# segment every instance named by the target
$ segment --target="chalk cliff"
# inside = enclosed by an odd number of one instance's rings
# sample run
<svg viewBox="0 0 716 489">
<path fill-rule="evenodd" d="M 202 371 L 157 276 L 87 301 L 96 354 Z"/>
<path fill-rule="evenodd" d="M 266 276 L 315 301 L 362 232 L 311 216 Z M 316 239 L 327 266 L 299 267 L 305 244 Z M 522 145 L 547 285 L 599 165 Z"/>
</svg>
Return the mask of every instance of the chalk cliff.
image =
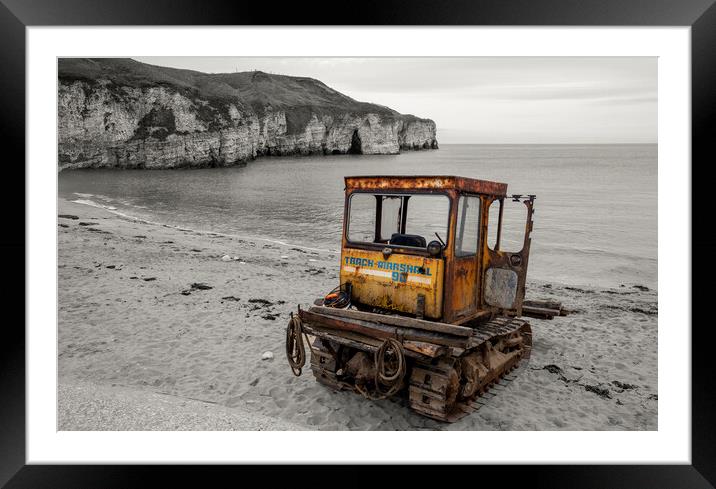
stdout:
<svg viewBox="0 0 716 489">
<path fill-rule="evenodd" d="M 148 65 L 129 59 L 65 59 L 58 62 L 58 157 L 60 169 L 93 167 L 158 168 L 228 166 L 264 155 L 327 154 L 396 154 L 402 150 L 437 149 L 436 126 L 432 120 L 402 114 L 383 106 L 355 101 L 314 79 L 253 72 L 210 74 Z"/>
</svg>

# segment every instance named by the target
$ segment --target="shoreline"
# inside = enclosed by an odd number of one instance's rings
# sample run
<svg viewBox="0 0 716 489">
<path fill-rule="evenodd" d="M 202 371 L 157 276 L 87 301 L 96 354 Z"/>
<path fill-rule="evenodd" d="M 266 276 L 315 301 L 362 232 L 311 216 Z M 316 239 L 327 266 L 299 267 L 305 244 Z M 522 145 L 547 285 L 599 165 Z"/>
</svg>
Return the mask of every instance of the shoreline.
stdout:
<svg viewBox="0 0 716 489">
<path fill-rule="evenodd" d="M 62 166 L 58 165 L 58 174 L 64 171 L 101 170 L 107 170 L 128 171 L 137 170 L 141 171 L 148 170 L 201 170 L 223 168 L 244 167 L 252 163 L 262 160 L 274 158 L 305 158 L 331 156 L 359 157 L 366 156 L 376 157 L 387 156 L 399 156 L 405 152 L 430 151 L 439 151 L 439 147 L 433 148 L 401 148 L 397 153 L 369 153 L 361 154 L 312 152 L 306 153 L 299 152 L 295 153 L 275 154 L 258 154 L 251 158 L 237 160 L 231 163 L 226 163 L 219 165 L 215 165 L 210 162 L 198 165 L 189 163 L 172 166 L 164 167 L 106 166 L 80 166 L 72 164 Z"/>
<path fill-rule="evenodd" d="M 94 196 L 106 200 L 106 196 L 91 194 L 75 193 L 79 198 L 72 200 L 60 197 L 58 200 L 87 206 L 104 210 L 112 214 L 124 219 L 150 225 L 164 227 L 184 232 L 190 232 L 208 236 L 219 236 L 248 241 L 261 242 L 322 253 L 341 255 L 340 247 L 333 249 L 313 247 L 304 244 L 292 243 L 276 238 L 261 236 L 255 236 L 243 234 L 227 233 L 219 231 L 192 228 L 180 225 L 175 225 L 140 217 L 120 211 L 116 207 L 104 204 L 91 200 Z M 560 282 L 556 280 L 536 279 L 528 277 L 528 285 L 540 287 L 546 284 L 561 286 L 566 289 L 575 288 L 596 291 L 610 291 L 623 288 L 647 289 L 656 292 L 659 284 L 646 281 L 620 283 L 619 287 L 612 285 L 576 282 Z M 627 255 L 608 252 L 603 253 L 624 258 Z M 634 258 L 641 257 L 635 253 Z"/>
<path fill-rule="evenodd" d="M 275 420 L 276 429 L 287 424 L 294 429 L 412 430 L 429 429 L 470 430 L 657 430 L 656 338 L 658 314 L 656 291 L 626 290 L 589 290 L 555 284 L 529 284 L 530 299 L 555 298 L 581 313 L 546 321 L 530 319 L 536 337 L 531 362 L 519 371 L 518 378 L 481 410 L 450 426 L 411 413 L 402 399 L 372 402 L 350 392 L 333 392 L 316 383 L 308 368 L 302 377 L 293 377 L 284 358 L 284 333 L 288 315 L 300 303 L 303 307 L 336 286 L 339 257 L 336 252 L 307 250 L 294 245 L 168 226 L 120 216 L 110 210 L 58 199 L 58 214 L 74 218 L 58 217 L 58 297 L 59 407 L 61 429 L 103 429 L 112 429 L 112 421 L 91 406 L 94 388 L 113 404 L 113 392 L 134 392 L 127 397 L 141 410 L 149 409 L 156 394 L 216 406 L 243 419 Z M 87 420 L 62 415 L 74 404 L 70 396 L 79 391 L 90 393 L 83 402 Z M 165 418 L 135 416 L 136 422 L 121 429 L 166 429 Z M 183 429 L 239 429 L 221 422 L 214 428 L 198 428 L 189 422 Z M 165 416 L 184 411 L 172 402 Z M 267 350 L 274 354 L 271 360 L 260 359 Z M 190 404 L 191 413 L 205 409 Z"/>
<path fill-rule="evenodd" d="M 260 241 L 283 246 L 288 247 L 300 248 L 309 251 L 313 251 L 327 253 L 340 254 L 340 250 L 331 250 L 320 248 L 308 247 L 304 245 L 284 242 L 280 240 L 262 237 L 240 235 L 215 231 L 195 229 L 150 220 L 124 213 L 108 206 L 103 205 L 87 199 L 76 199 L 74 200 L 60 199 L 59 200 L 101 209 L 126 220 L 154 226 L 159 226 L 177 230 L 177 231 L 188 232 L 208 236 L 218 236 L 241 240 Z"/>
</svg>

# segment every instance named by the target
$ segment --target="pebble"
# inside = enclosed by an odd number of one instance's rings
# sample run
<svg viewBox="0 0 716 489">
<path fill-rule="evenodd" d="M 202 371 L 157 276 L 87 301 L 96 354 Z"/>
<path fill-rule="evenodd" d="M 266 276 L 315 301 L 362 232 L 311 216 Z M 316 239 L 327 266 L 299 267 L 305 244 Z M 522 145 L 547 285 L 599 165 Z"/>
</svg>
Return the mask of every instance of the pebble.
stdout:
<svg viewBox="0 0 716 489">
<path fill-rule="evenodd" d="M 223 255 L 221 258 L 222 261 L 227 262 L 232 261 L 232 258 L 228 255 Z"/>
<path fill-rule="evenodd" d="M 271 351 L 267 351 L 262 354 L 262 360 L 266 360 L 273 359 L 274 356 L 272 352 Z"/>
</svg>

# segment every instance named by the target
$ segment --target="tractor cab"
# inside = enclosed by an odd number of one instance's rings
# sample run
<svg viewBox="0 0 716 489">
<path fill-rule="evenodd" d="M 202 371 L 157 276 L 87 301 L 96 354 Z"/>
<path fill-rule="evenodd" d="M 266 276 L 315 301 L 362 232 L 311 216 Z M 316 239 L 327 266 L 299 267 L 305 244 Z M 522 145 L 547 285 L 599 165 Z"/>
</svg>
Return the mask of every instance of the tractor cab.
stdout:
<svg viewBox="0 0 716 489">
<path fill-rule="evenodd" d="M 379 309 L 410 316 L 455 324 L 487 321 L 494 315 L 518 316 L 522 312 L 531 233 L 534 196 L 506 196 L 507 184 L 453 176 L 365 176 L 345 178 L 345 201 L 340 278 L 341 288 L 349 293 L 351 302 L 356 308 L 368 311 Z M 526 221 L 520 251 L 512 252 L 501 251 L 503 207 L 515 203 L 526 206 Z"/>
<path fill-rule="evenodd" d="M 453 422 L 479 408 L 478 398 L 498 382 L 510 382 L 509 372 L 530 358 L 532 346 L 531 324 L 519 317 L 522 313 L 532 225 L 534 196 L 506 195 L 507 184 L 452 176 L 369 176 L 345 178 L 345 199 L 339 286 L 309 308 L 291 315 L 286 332 L 286 355 L 293 374 L 299 376 L 306 362 L 305 337 L 310 343 L 311 369 L 317 381 L 333 389 L 350 389 L 374 401 L 405 393 L 411 409 L 432 419 Z M 525 212 L 526 220 L 516 233 L 503 232 L 503 217 L 512 205 Z M 501 241 L 518 252 L 502 251 Z"/>
</svg>

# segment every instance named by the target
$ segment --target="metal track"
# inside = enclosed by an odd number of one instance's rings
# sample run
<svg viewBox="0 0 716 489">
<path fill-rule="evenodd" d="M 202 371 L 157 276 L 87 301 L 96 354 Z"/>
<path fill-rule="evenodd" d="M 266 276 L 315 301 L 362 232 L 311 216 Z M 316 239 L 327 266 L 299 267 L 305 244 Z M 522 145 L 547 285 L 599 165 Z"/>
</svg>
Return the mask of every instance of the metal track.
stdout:
<svg viewBox="0 0 716 489">
<path fill-rule="evenodd" d="M 525 363 L 530 357 L 532 341 L 531 329 L 528 323 L 520 318 L 498 317 L 475 328 L 465 349 L 457 348 L 452 350 L 452 354 L 433 359 L 410 357 L 406 392 L 409 404 L 412 409 L 422 415 L 445 422 L 454 422 L 478 409 L 514 378 L 510 373 L 521 363 Z M 342 338 L 338 335 L 333 335 L 308 326 L 307 332 L 316 336 L 311 349 L 311 368 L 317 381 L 336 390 L 356 390 L 354 385 L 341 379 L 340 369 L 342 349 L 372 351 L 374 346 L 366 342 L 369 338 Z M 522 343 L 513 356 L 498 370 L 490 370 L 484 385 L 480 385 L 475 394 L 466 399 L 459 396 L 463 380 L 460 366 L 462 358 L 479 349 L 487 342 L 498 343 L 516 335 L 522 336 Z"/>
<path fill-rule="evenodd" d="M 470 341 L 470 347 L 457 357 L 444 358 L 432 363 L 416 362 L 413 367 L 408 390 L 410 407 L 415 411 L 425 416 L 445 422 L 455 422 L 478 409 L 497 391 L 502 389 L 515 377 L 507 375 L 523 360 L 529 360 L 532 342 L 530 325 L 523 320 L 501 317 L 479 326 Z M 455 391 L 455 377 L 461 377 L 459 360 L 477 349 L 487 341 L 495 342 L 506 339 L 517 334 L 521 335 L 524 343 L 499 371 L 490 371 L 483 384 L 479 387 L 473 395 L 466 399 L 459 399 Z"/>
</svg>

